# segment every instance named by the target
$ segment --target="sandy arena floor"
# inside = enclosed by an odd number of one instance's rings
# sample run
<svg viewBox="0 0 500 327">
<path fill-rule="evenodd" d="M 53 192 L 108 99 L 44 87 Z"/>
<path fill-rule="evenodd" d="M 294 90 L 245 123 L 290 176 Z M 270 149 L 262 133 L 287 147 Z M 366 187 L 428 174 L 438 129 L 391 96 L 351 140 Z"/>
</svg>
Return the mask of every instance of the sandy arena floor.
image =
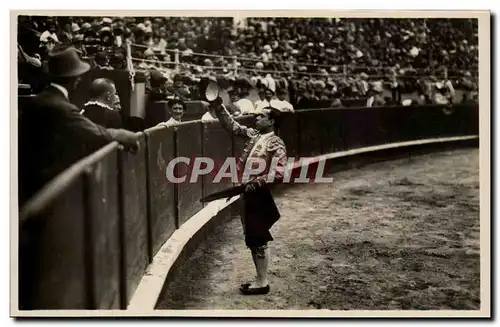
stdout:
<svg viewBox="0 0 500 327">
<path fill-rule="evenodd" d="M 379 310 L 396 309 L 478 309 L 480 304 L 479 209 L 479 153 L 477 149 L 463 149 L 375 164 L 333 175 L 333 184 L 300 185 L 287 190 L 276 200 L 283 217 L 271 230 L 276 241 L 270 243 L 272 259 L 270 266 L 270 279 L 271 291 L 269 295 L 248 297 L 239 294 L 238 285 L 253 278 L 255 273 L 250 255 L 243 243 L 241 223 L 237 218 L 218 228 L 207 242 L 201 246 L 180 270 L 179 277 L 171 283 L 157 309 L 326 309 L 339 310 L 374 309 Z"/>
</svg>

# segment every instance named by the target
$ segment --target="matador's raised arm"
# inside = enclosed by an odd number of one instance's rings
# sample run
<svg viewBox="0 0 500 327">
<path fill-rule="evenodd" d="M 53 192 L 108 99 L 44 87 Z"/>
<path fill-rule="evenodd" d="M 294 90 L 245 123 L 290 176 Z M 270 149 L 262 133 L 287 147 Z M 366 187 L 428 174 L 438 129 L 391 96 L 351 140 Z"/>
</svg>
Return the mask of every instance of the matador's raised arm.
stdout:
<svg viewBox="0 0 500 327">
<path fill-rule="evenodd" d="M 223 104 L 215 105 L 215 112 L 219 120 L 224 128 L 229 132 L 235 135 L 247 138 L 251 138 L 256 136 L 260 133 L 256 129 L 245 126 L 238 123 L 229 113 Z"/>
</svg>

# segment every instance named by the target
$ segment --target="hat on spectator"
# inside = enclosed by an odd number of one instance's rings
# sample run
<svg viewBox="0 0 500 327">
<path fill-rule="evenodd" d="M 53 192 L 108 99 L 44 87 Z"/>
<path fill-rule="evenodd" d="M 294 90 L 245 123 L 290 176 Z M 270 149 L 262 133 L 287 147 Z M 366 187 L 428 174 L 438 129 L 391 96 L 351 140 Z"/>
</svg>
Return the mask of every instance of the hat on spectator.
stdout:
<svg viewBox="0 0 500 327">
<path fill-rule="evenodd" d="M 150 83 L 152 87 L 155 87 L 160 86 L 166 82 L 167 81 L 167 77 L 163 74 L 160 72 L 156 70 L 151 70 L 150 73 Z"/>
<path fill-rule="evenodd" d="M 204 65 L 207 66 L 213 66 L 213 63 L 211 59 L 207 58 L 205 59 L 204 60 Z"/>
<path fill-rule="evenodd" d="M 106 17 L 102 19 L 101 24 L 104 25 L 111 25 L 112 23 L 112 19 L 107 17 Z"/>
<path fill-rule="evenodd" d="M 263 48 L 263 50 L 267 52 L 268 53 L 272 52 L 272 49 L 270 45 L 265 45 Z"/>
<path fill-rule="evenodd" d="M 383 92 L 383 88 L 382 83 L 381 81 L 375 81 L 377 82 L 373 82 L 371 86 L 372 90 L 378 93 L 379 93 Z"/>
<path fill-rule="evenodd" d="M 74 41 L 78 41 L 80 42 L 84 40 L 84 35 L 82 34 L 77 34 L 76 36 L 75 34 Z"/>
<path fill-rule="evenodd" d="M 402 105 L 405 106 L 410 106 L 412 103 L 412 99 L 406 99 L 402 101 Z"/>
<path fill-rule="evenodd" d="M 106 33 L 108 33 L 112 34 L 111 29 L 111 28 L 106 26 L 106 27 L 101 28 L 100 30 L 100 34 L 108 32 Z"/>
<path fill-rule="evenodd" d="M 80 31 L 80 26 L 79 28 L 78 24 L 74 23 L 72 23 L 71 28 L 72 32 L 75 33 L 79 31 Z"/>
<path fill-rule="evenodd" d="M 267 74 L 265 78 L 266 81 L 267 79 L 267 87 L 266 85 L 267 90 L 269 90 L 273 93 L 277 92 L 276 91 L 276 83 L 274 79 L 272 78 L 270 74 Z"/>
<path fill-rule="evenodd" d="M 54 48 L 54 50 L 49 53 L 48 65 L 49 75 L 57 77 L 76 77 L 84 74 L 89 71 L 90 65 L 80 59 L 75 48 L 71 46 L 63 46 L 59 48 Z"/>
<path fill-rule="evenodd" d="M 84 30 L 90 29 L 91 28 L 91 24 L 87 22 L 83 23 L 85 24 L 82 24 L 81 28 Z"/>
<path fill-rule="evenodd" d="M 183 51 L 182 54 L 183 57 L 187 57 L 192 56 L 193 52 L 193 50 L 189 49 L 187 49 Z"/>
<path fill-rule="evenodd" d="M 40 36 L 40 42 L 43 43 L 49 42 L 51 40 L 57 42 L 58 42 L 58 39 L 56 34 L 54 33 L 52 33 L 47 30 L 48 31 L 43 32 Z"/>
<path fill-rule="evenodd" d="M 151 48 L 147 48 L 149 49 L 145 50 L 144 54 L 143 54 L 145 58 L 150 56 L 154 56 L 154 52 Z"/>
<path fill-rule="evenodd" d="M 324 89 L 326 86 L 325 82 L 321 80 L 315 82 L 315 86 L 318 88 Z"/>
<path fill-rule="evenodd" d="M 436 88 L 440 90 L 444 88 L 445 87 L 444 83 L 438 82 L 435 83 Z"/>
<path fill-rule="evenodd" d="M 326 83 L 327 86 L 333 87 L 335 86 L 335 82 L 330 78 L 329 77 Z"/>
<path fill-rule="evenodd" d="M 264 68 L 264 64 L 261 62 L 257 62 L 255 66 L 257 69 L 262 69 Z"/>
</svg>

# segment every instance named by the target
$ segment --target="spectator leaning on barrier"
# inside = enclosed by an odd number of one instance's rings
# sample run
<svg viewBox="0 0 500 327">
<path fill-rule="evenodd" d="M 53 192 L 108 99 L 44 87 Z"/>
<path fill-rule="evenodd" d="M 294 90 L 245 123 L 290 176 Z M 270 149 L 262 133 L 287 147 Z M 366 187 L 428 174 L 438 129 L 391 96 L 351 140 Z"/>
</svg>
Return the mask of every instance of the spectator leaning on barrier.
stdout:
<svg viewBox="0 0 500 327">
<path fill-rule="evenodd" d="M 294 109 L 292 104 L 287 101 L 286 100 L 287 92 L 285 88 L 280 88 L 277 93 L 277 96 L 279 100 L 279 105 L 278 109 L 284 112 L 294 112 Z"/>
<path fill-rule="evenodd" d="M 245 78 L 236 79 L 234 84 L 239 93 L 239 97 L 237 101 L 233 103 L 240 111 L 242 115 L 252 114 L 255 112 L 255 108 L 252 102 L 248 97 L 250 93 L 250 89 L 253 87 L 249 79 Z"/>
<path fill-rule="evenodd" d="M 381 81 L 377 81 L 372 83 L 371 87 L 367 94 L 368 94 L 368 97 L 366 105 L 368 107 L 373 107 L 382 106 L 386 103 L 385 102 L 382 97 L 383 87 L 382 88 L 382 83 Z"/>
<path fill-rule="evenodd" d="M 171 112 L 171 117 L 168 121 L 159 123 L 158 126 L 164 126 L 168 127 L 179 123 L 182 122 L 182 118 L 186 110 L 186 104 L 182 100 L 178 98 L 174 98 L 169 101 L 168 104 L 169 107 Z"/>
<path fill-rule="evenodd" d="M 452 103 L 451 102 L 449 96 L 447 96 L 447 91 L 448 93 L 446 86 L 441 82 L 437 82 L 435 85 L 436 90 L 434 94 L 433 100 L 434 104 L 442 104 L 440 105 Z"/>
<path fill-rule="evenodd" d="M 106 78 L 99 78 L 94 80 L 90 88 L 90 100 L 83 105 L 82 114 L 94 122 L 106 128 L 123 128 L 122 118 L 120 112 L 120 99 L 117 93 L 115 85 L 113 81 Z"/>
<path fill-rule="evenodd" d="M 76 51 L 73 47 L 57 47 L 49 53 L 48 68 L 50 84 L 42 92 L 38 94 L 30 104 L 24 108 L 19 120 L 19 192 L 20 204 L 32 196 L 49 181 L 76 161 L 92 153 L 113 140 L 120 142 L 128 149 L 136 150 L 138 138 L 134 133 L 119 129 L 107 129 L 94 123 L 80 113 L 81 110 L 71 103 L 69 99 L 69 93 L 76 88 L 81 76 L 90 69 L 90 65 L 80 60 Z"/>
</svg>

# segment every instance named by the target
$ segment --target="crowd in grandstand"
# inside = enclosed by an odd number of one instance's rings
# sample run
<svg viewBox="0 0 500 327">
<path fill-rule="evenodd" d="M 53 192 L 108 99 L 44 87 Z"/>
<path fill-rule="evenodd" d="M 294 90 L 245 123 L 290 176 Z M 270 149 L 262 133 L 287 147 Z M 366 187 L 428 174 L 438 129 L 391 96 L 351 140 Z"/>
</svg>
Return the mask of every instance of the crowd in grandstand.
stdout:
<svg viewBox="0 0 500 327">
<path fill-rule="evenodd" d="M 234 85 L 236 80 L 244 80 L 264 93 L 267 81 L 274 80 L 275 92 L 288 95 L 295 106 L 300 105 L 290 97 L 305 99 L 304 105 L 316 101 L 322 101 L 330 106 L 342 105 L 342 100 L 362 97 L 373 100 L 366 103 L 379 104 L 400 102 L 401 94 L 416 94 L 419 103 L 444 103 L 452 101 L 455 90 L 462 90 L 469 95 L 468 100 L 477 96 L 478 38 L 477 22 L 471 19 L 315 18 L 248 18 L 241 25 L 229 17 L 55 17 L 19 17 L 19 59 L 23 64 L 20 74 L 21 82 L 29 84 L 39 84 L 40 79 L 33 80 L 33 71 L 42 71 L 47 54 L 57 43 L 72 44 L 93 67 L 104 69 L 131 69 L 145 72 L 164 88 L 168 95 L 170 89 L 183 85 L 182 98 L 197 100 L 196 84 L 201 77 L 215 78 L 225 85 Z"/>
<path fill-rule="evenodd" d="M 303 109 L 348 106 L 347 101 L 358 101 L 358 106 L 410 105 L 414 102 L 423 104 L 477 101 L 478 77 L 477 21 L 462 19 L 368 19 L 250 18 L 236 23 L 233 18 L 179 17 L 65 17 L 20 16 L 18 23 L 18 89 L 38 94 L 30 105 L 20 111 L 19 136 L 24 180 L 29 187 L 24 189 L 26 197 L 77 159 L 90 153 L 110 141 L 115 140 L 134 151 L 138 145 L 136 132 L 152 126 L 177 124 L 190 115 L 186 101 L 204 99 L 198 88 L 202 79 L 215 79 L 227 95 L 226 108 L 234 116 L 256 113 L 268 107 L 290 112 Z M 119 99 L 117 82 L 106 78 L 94 79 L 89 90 L 81 91 L 77 87 L 80 78 L 91 71 L 91 67 L 103 70 L 119 70 L 128 74 L 133 85 L 136 71 L 146 76 L 147 96 L 140 98 L 155 103 L 150 107 L 147 102 L 144 118 L 122 114 L 120 100 L 127 104 L 130 99 Z M 206 122 L 218 119 L 208 106 L 195 118 Z M 85 93 L 86 101 L 80 108 L 72 97 L 73 91 Z M 166 100 L 170 115 L 164 115 L 167 111 L 159 100 Z M 161 111 L 157 117 L 152 108 L 156 106 Z"/>
</svg>

